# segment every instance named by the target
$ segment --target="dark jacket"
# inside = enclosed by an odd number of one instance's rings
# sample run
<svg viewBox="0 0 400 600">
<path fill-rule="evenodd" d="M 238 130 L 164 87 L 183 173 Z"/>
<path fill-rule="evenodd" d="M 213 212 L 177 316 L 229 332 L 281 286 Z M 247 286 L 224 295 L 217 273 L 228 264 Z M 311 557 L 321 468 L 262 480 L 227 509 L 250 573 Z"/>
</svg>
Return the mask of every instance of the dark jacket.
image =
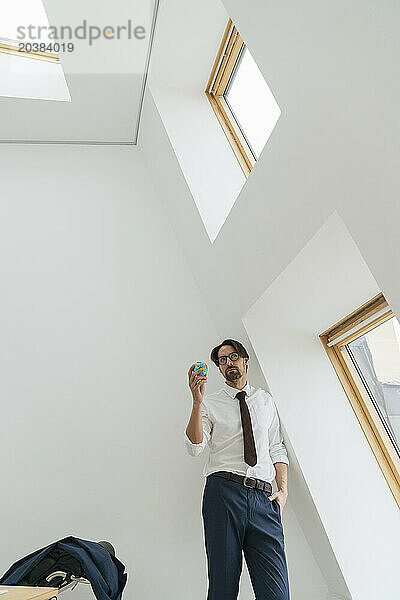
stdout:
<svg viewBox="0 0 400 600">
<path fill-rule="evenodd" d="M 85 578 L 89 580 L 97 600 L 121 600 L 123 590 L 126 584 L 127 576 L 124 572 L 126 567 L 105 549 L 96 542 L 89 541 L 69 536 L 38 550 L 14 563 L 3 576 L 0 580 L 0 585 L 43 585 L 43 581 L 48 574 L 58 570 L 71 571 L 71 574 Z M 44 585 L 57 587 L 50 582 Z"/>
</svg>

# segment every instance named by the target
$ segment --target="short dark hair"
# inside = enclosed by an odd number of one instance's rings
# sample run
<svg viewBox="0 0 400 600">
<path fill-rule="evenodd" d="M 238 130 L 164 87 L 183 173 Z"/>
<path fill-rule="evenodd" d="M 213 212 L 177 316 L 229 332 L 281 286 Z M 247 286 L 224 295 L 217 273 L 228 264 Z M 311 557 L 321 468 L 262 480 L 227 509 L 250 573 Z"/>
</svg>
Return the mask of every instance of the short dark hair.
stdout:
<svg viewBox="0 0 400 600">
<path fill-rule="evenodd" d="M 211 351 L 210 357 L 212 361 L 217 366 L 219 366 L 218 359 L 218 352 L 222 346 L 229 345 L 233 347 L 240 357 L 245 358 L 249 358 L 247 351 L 243 345 L 239 342 L 235 340 L 231 339 L 226 339 L 222 342 Z"/>
</svg>

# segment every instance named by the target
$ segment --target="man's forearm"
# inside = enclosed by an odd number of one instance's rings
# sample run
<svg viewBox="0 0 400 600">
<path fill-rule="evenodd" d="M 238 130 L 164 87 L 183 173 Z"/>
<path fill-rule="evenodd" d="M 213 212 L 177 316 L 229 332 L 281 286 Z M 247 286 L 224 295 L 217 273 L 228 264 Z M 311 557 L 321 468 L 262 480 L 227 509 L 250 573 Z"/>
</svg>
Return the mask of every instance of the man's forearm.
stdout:
<svg viewBox="0 0 400 600">
<path fill-rule="evenodd" d="M 188 437 L 193 444 L 200 444 L 203 440 L 203 429 L 202 422 L 201 405 L 193 405 L 192 412 L 186 429 L 186 433 Z"/>
<path fill-rule="evenodd" d="M 274 464 L 276 471 L 276 481 L 278 490 L 283 491 L 286 495 L 288 492 L 288 465 L 283 462 L 276 462 Z"/>
</svg>

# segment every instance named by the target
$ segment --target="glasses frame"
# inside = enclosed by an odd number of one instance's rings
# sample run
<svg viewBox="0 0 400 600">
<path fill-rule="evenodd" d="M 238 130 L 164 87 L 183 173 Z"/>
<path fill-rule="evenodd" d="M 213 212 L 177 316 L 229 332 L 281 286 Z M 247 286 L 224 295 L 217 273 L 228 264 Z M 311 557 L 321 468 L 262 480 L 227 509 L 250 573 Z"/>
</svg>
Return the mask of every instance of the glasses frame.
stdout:
<svg viewBox="0 0 400 600">
<path fill-rule="evenodd" d="M 236 362 L 240 357 L 239 353 L 237 352 L 233 352 L 226 356 L 222 356 L 218 357 L 218 366 L 223 366 L 228 363 L 227 362 L 221 363 L 220 362 L 221 359 L 228 359 L 228 357 L 231 361 L 232 362 Z M 233 359 L 232 356 L 233 355 L 237 356 L 237 358 Z"/>
</svg>

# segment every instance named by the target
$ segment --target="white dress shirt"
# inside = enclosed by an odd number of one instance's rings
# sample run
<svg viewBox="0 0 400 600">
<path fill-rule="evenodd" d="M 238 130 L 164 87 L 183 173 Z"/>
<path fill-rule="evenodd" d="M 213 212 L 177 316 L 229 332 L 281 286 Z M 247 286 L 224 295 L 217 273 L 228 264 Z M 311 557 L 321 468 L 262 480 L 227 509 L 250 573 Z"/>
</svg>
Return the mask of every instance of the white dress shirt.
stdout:
<svg viewBox="0 0 400 600">
<path fill-rule="evenodd" d="M 203 432 L 203 441 L 198 444 L 192 443 L 185 432 L 185 442 L 188 453 L 193 456 L 199 455 L 209 443 L 210 452 L 208 460 L 205 465 L 203 473 L 205 477 L 217 471 L 227 471 L 267 481 L 271 483 L 274 479 L 276 474 L 274 463 L 281 462 L 289 464 L 286 450 L 281 436 L 278 416 L 274 402 L 271 395 L 260 388 L 256 389 L 248 383 L 243 389 L 246 393 L 246 400 L 250 413 L 257 455 L 257 464 L 252 467 L 244 463 L 244 444 L 239 401 L 235 396 L 240 390 L 233 388 L 225 383 L 223 388 L 216 392 L 205 396 L 201 405 Z"/>
</svg>

